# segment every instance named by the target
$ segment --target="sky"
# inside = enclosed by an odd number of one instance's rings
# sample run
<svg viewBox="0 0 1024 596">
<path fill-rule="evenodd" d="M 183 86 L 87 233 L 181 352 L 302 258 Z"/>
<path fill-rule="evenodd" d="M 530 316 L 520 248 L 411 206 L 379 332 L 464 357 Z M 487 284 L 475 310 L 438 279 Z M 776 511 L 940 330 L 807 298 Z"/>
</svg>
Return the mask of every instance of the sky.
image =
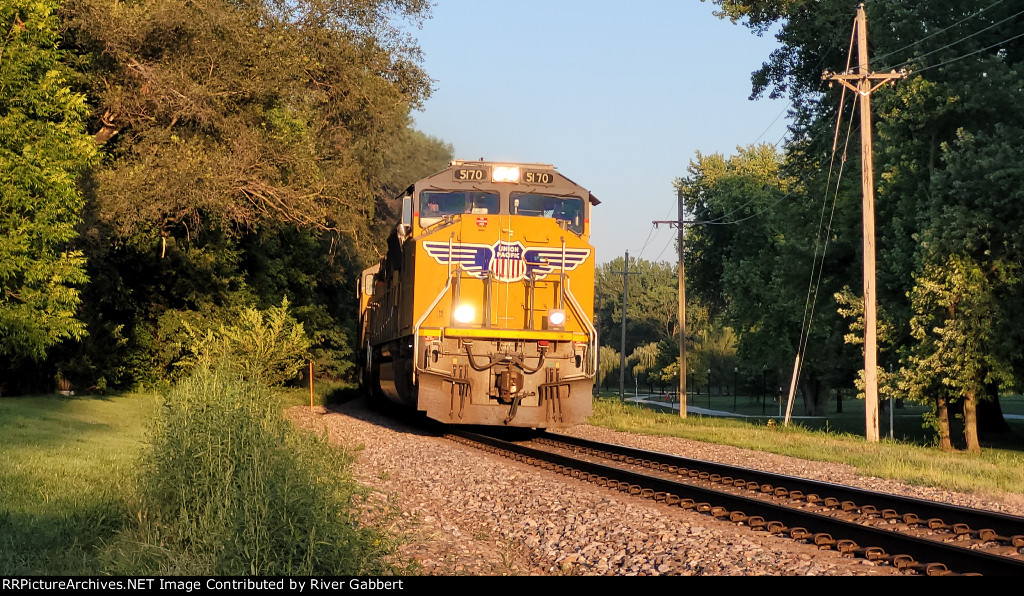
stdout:
<svg viewBox="0 0 1024 596">
<path fill-rule="evenodd" d="M 437 0 L 430 17 L 414 34 L 424 54 L 423 67 L 433 81 L 434 93 L 413 116 L 417 129 L 453 145 L 455 159 L 552 163 L 559 172 L 587 189 L 602 202 L 592 211 L 592 237 L 599 264 L 624 255 L 650 260 L 675 261 L 674 230 L 664 224 L 655 229 L 652 221 L 677 219 L 674 180 L 685 175 L 696 153 L 734 155 L 737 148 L 760 142 L 779 143 L 786 133 L 786 102 L 765 98 L 750 100 L 752 75 L 779 45 L 770 33 L 760 38 L 744 26 L 714 17 L 715 4 L 692 0 Z"/>
</svg>

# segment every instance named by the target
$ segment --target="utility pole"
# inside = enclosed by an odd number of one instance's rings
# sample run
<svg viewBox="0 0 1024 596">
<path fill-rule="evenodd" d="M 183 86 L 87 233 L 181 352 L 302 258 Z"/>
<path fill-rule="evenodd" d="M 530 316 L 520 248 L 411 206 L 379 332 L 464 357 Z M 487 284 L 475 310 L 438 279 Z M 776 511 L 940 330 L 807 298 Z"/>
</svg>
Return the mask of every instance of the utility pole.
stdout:
<svg viewBox="0 0 1024 596">
<path fill-rule="evenodd" d="M 689 223 L 701 223 L 703 222 L 684 221 L 683 216 L 683 193 L 681 187 L 677 192 L 677 221 L 656 221 L 652 222 L 656 227 L 660 224 L 667 224 L 677 228 L 678 260 L 678 301 L 679 355 L 679 382 L 678 386 L 679 406 L 679 415 L 682 419 L 687 417 L 687 337 L 686 314 L 684 251 L 685 235 L 685 225 Z"/>
<path fill-rule="evenodd" d="M 624 402 L 625 388 L 624 382 L 626 337 L 626 315 L 628 288 L 629 262 L 628 249 L 625 253 L 624 266 L 624 271 L 612 273 L 623 275 L 622 319 L 620 353 L 620 374 L 619 391 L 620 403 Z"/>
<path fill-rule="evenodd" d="M 838 74 L 826 72 L 823 78 L 835 81 L 857 93 L 860 99 L 862 180 L 863 198 L 862 204 L 864 269 L 863 278 L 865 338 L 864 345 L 865 367 L 865 437 L 868 442 L 879 442 L 879 410 L 877 376 L 877 351 L 876 276 L 874 218 L 874 195 L 870 93 L 888 82 L 907 77 L 905 71 L 882 74 L 869 73 L 868 64 L 867 23 L 864 4 L 859 4 L 853 30 L 857 33 L 858 57 L 857 73 Z"/>
<path fill-rule="evenodd" d="M 681 223 L 683 219 L 683 195 L 680 188 L 677 192 L 677 218 L 680 223 L 677 227 L 678 257 L 678 324 L 680 333 L 679 348 L 680 356 L 679 373 L 679 418 L 687 418 L 687 388 L 686 384 L 687 356 L 687 340 L 685 282 L 684 248 L 685 236 L 685 226 Z"/>
<path fill-rule="evenodd" d="M 600 314 L 600 310 L 602 302 L 602 296 L 600 286 L 595 287 L 595 306 L 593 310 L 594 316 L 594 324 L 595 332 L 599 333 L 601 323 Z M 600 350 L 600 340 L 594 342 L 597 349 L 595 356 L 596 368 L 596 381 L 593 393 L 595 397 L 599 396 L 600 392 L 601 377 Z"/>
</svg>

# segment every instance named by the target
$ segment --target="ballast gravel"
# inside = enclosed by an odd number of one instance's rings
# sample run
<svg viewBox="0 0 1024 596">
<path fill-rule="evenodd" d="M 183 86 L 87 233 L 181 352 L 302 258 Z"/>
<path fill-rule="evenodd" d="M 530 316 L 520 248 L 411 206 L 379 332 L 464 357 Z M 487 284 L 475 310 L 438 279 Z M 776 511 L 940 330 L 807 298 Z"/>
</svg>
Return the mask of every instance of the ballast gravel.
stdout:
<svg viewBox="0 0 1024 596">
<path fill-rule="evenodd" d="M 904 574 L 887 564 L 853 558 L 700 514 L 633 497 L 431 436 L 368 408 L 362 398 L 329 408 L 294 407 L 287 414 L 298 427 L 326 435 L 330 441 L 355 452 L 354 475 L 372 493 L 363 506 L 369 519 L 386 519 L 389 530 L 401 541 L 400 555 L 416 564 L 417 573 L 432 575 L 614 575 L 618 576 L 697 575 L 732 576 L 883 576 Z M 652 450 L 956 504 L 1024 516 L 1024 499 L 1006 500 L 905 485 L 889 480 L 859 476 L 848 466 L 810 461 L 683 439 L 621 433 L 585 424 L 559 432 L 569 435 Z"/>
</svg>

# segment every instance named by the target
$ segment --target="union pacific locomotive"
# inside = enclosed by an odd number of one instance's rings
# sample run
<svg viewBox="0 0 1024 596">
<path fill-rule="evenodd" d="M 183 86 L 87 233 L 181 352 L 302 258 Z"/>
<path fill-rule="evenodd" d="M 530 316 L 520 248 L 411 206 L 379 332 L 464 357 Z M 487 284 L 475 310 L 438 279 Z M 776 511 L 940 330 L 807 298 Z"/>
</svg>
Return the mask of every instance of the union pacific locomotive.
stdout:
<svg viewBox="0 0 1024 596">
<path fill-rule="evenodd" d="M 589 242 L 591 209 L 599 203 L 593 195 L 546 164 L 522 164 L 456 160 L 443 171 L 413 183 L 402 196 L 402 216 L 388 238 L 386 254 L 378 264 L 363 271 L 359 285 L 361 384 L 371 395 L 425 412 L 428 417 L 444 423 L 556 429 L 581 423 L 592 413 L 592 393 L 597 361 L 597 334 L 593 321 L 595 254 Z"/>
</svg>

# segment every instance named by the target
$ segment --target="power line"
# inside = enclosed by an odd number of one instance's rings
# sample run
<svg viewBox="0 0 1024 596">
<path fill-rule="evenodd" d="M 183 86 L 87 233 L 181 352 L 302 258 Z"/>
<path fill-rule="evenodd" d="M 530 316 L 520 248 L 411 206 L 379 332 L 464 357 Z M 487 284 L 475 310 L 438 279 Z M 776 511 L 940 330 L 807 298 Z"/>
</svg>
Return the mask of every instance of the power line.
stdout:
<svg viewBox="0 0 1024 596">
<path fill-rule="evenodd" d="M 745 203 L 713 219 L 701 222 L 705 225 L 737 225 L 759 216 L 772 210 L 783 201 L 792 196 L 792 193 L 786 193 L 776 201 L 762 209 L 738 220 L 722 221 L 729 216 L 743 209 L 752 203 L 754 199 L 749 200 Z M 891 55 L 920 43 L 967 21 L 1004 2 L 1005 0 L 998 1 L 941 30 L 937 31 L 918 41 L 884 55 L 883 57 Z M 949 64 L 1014 40 L 1024 37 L 1024 32 L 991 45 L 956 58 L 951 59 L 935 65 L 926 67 L 915 72 L 919 73 Z M 1016 17 L 1024 13 L 1022 10 L 985 28 L 919 57 L 924 57 L 957 44 Z M 758 137 L 758 141 L 789 108 L 787 106 Z M 658 259 L 668 249 L 667 244 L 659 254 Z M 785 138 L 785 133 L 775 145 L 778 146 Z"/>
<path fill-rule="evenodd" d="M 984 52 L 993 48 L 1017 39 L 1023 37 L 1024 37 L 1024 33 L 1022 33 L 1006 39 L 991 45 L 969 53 L 959 57 L 951 59 L 941 63 L 923 68 L 915 72 L 919 73 L 950 64 L 979 53 Z"/>
<path fill-rule="evenodd" d="M 639 260 L 642 256 L 656 228 L 655 226 L 652 226 L 649 232 L 648 236 L 639 252 L 637 259 Z"/>
<path fill-rule="evenodd" d="M 1008 17 L 966 36 L 960 38 L 950 43 L 897 65 L 893 68 L 905 67 L 913 61 L 921 59 L 941 51 L 947 49 L 974 37 L 986 31 L 1024 14 L 1024 10 L 1022 10 Z M 1022 36 L 1018 35 L 995 44 L 939 64 L 923 68 L 917 71 L 919 72 L 947 64 L 959 60 L 977 53 L 982 52 Z"/>
<path fill-rule="evenodd" d="M 762 132 L 759 136 L 755 139 L 754 144 L 761 140 L 782 116 L 789 110 L 788 104 Z M 777 147 L 785 137 L 787 135 L 784 133 L 780 140 L 773 144 Z"/>
<path fill-rule="evenodd" d="M 660 259 L 662 255 L 668 248 L 672 243 L 672 238 L 670 237 L 669 241 L 658 255 L 659 256 L 654 259 L 654 262 L 658 262 Z"/>
<path fill-rule="evenodd" d="M 968 21 L 979 16 L 997 6 L 1003 4 L 1006 0 L 997 0 L 997 1 L 967 16 L 953 24 L 932 33 L 914 42 L 875 58 L 878 61 L 920 44 Z M 1023 10 L 982 29 L 935 50 L 914 58 L 914 60 L 922 58 L 953 46 L 992 28 L 1004 23 L 1024 13 Z M 1023 33 L 954 59 L 920 69 L 918 73 L 945 65 L 984 51 L 1024 36 Z M 763 131 L 754 142 L 758 142 L 790 108 L 786 106 Z M 908 65 L 913 60 L 908 60 L 889 68 L 895 69 Z M 778 147 L 785 139 L 788 134 L 788 129 L 774 145 Z M 738 221 L 726 222 L 720 225 L 731 225 L 745 221 L 753 216 Z M 825 59 L 824 55 L 819 61 L 819 68 Z M 724 220 L 731 212 L 719 217 Z M 732 212 L 742 209 L 742 206 Z"/>
<path fill-rule="evenodd" d="M 873 185 L 870 163 L 870 137 L 861 142 L 867 151 L 863 157 L 865 197 L 865 359 L 866 391 L 869 403 L 866 413 L 866 436 L 869 441 L 877 441 L 877 386 L 874 377 L 876 373 L 874 304 L 875 296 L 874 278 L 873 193 L 868 186 Z M 844 155 L 836 182 L 831 211 L 826 229 L 820 265 L 817 258 L 825 210 L 824 202 L 818 229 L 801 334 L 790 392 L 790 410 L 792 406 L 793 391 L 799 379 L 803 365 L 801 356 L 806 350 L 809 340 L 811 325 L 823 274 L 825 257 L 829 243 L 846 153 L 853 127 L 851 119 L 844 145 Z M 866 99 L 877 87 L 906 74 L 894 72 L 890 74 L 869 74 L 867 70 L 867 49 L 866 18 L 861 5 L 853 32 L 861 34 L 857 44 L 860 55 L 859 74 L 831 75 L 831 78 L 856 91 L 861 97 L 862 121 L 870 123 L 870 102 Z M 707 225 L 736 225 L 768 211 L 791 195 L 787 193 L 768 207 L 739 220 L 723 221 L 727 217 L 751 204 L 753 199 L 712 220 L 700 223 Z M 964 42 L 1023 14 L 1023 10 L 950 43 L 915 58 L 921 59 Z M 918 73 L 952 63 L 1024 37 L 1024 32 L 988 46 L 919 70 Z M 885 55 L 889 56 L 933 37 L 985 12 L 1004 1 L 1000 0 L 948 27 L 905 47 Z M 843 108 L 845 101 L 841 100 L 832 154 L 834 163 Z M 846 72 L 851 72 L 849 61 L 852 57 L 853 39 L 852 34 Z M 868 207 L 871 211 L 871 235 L 868 239 Z M 862 134 L 871 135 L 870 126 L 860 126 Z M 781 116 L 781 113 L 758 138 L 762 137 Z M 666 244 L 659 256 L 668 249 Z M 829 179 L 833 173 L 830 164 Z M 684 225 L 681 214 L 679 224 Z M 787 409 L 787 422 L 791 413 Z M 871 269 L 869 278 L 869 255 Z"/>
<path fill-rule="evenodd" d="M 707 225 L 736 225 L 757 217 L 772 210 L 784 200 L 791 197 L 793 193 L 786 193 L 785 195 L 763 209 L 741 219 L 727 222 L 713 221 L 703 222 Z"/>
<path fill-rule="evenodd" d="M 996 6 L 1003 3 L 1006 0 L 997 0 L 996 2 L 971 14 L 957 22 L 949 26 L 934 32 L 927 36 L 891 52 L 875 57 L 875 60 L 880 61 L 890 56 L 898 53 L 909 48 L 922 43 L 925 41 L 943 33 L 973 18 L 978 16 Z"/>
<path fill-rule="evenodd" d="M 844 143 L 843 153 L 833 195 L 832 207 L 825 233 L 825 239 L 821 254 L 821 258 L 815 278 L 814 268 L 817 261 L 817 237 L 814 258 L 812 263 L 811 280 L 813 287 L 813 294 L 809 286 L 807 300 L 805 304 L 804 321 L 801 328 L 801 338 L 798 344 L 798 354 L 805 354 L 810 337 L 824 266 L 825 259 L 831 236 L 831 230 L 837 204 L 842 176 L 845 167 L 847 152 L 853 128 L 853 118 L 851 117 Z M 837 146 L 839 128 L 841 124 L 842 104 L 845 99 L 845 89 L 836 124 L 836 137 L 834 143 L 829 175 L 830 180 Z M 796 373 L 796 383 L 799 383 L 806 358 L 800 357 Z M 819 239 L 823 220 L 825 203 L 823 199 L 822 213 L 819 223 Z M 826 194 L 830 184 L 826 184 Z"/>
<path fill-rule="evenodd" d="M 657 225 L 652 224 L 651 229 L 646 240 L 637 257 L 638 262 L 641 259 L 647 246 L 652 238 L 652 236 L 656 236 L 655 231 L 657 231 L 660 235 L 660 230 Z M 671 213 L 671 208 L 666 216 L 664 217 L 668 217 Z"/>
</svg>

